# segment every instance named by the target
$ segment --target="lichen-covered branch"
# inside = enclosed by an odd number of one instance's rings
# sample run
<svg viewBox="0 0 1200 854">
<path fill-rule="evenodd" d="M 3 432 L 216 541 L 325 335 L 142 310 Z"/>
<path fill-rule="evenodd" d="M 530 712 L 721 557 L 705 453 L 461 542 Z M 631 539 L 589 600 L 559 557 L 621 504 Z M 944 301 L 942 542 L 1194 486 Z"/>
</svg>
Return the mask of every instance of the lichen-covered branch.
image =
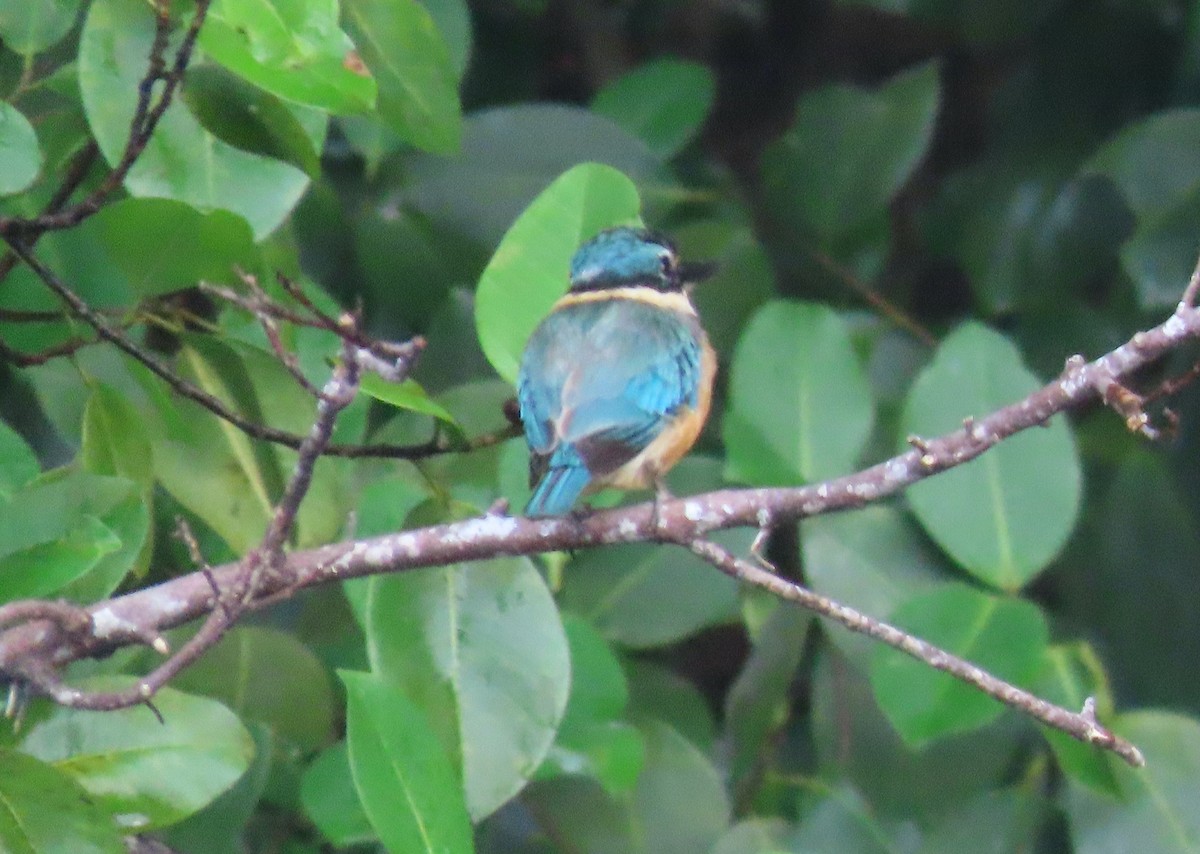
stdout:
<svg viewBox="0 0 1200 854">
<path fill-rule="evenodd" d="M 478 518 L 281 555 L 279 571 L 265 574 L 251 592 L 250 607 L 302 588 L 345 579 L 506 555 L 525 555 L 554 550 L 573 550 L 620 542 L 657 541 L 686 545 L 724 571 L 890 644 L 1029 712 L 1049 725 L 1113 751 L 1136 764 L 1141 755 L 1100 726 L 1087 708 L 1081 714 L 1050 705 L 923 641 L 810 592 L 718 549 L 704 538 L 714 530 L 746 525 L 763 529 L 774 524 L 861 506 L 894 494 L 912 483 L 971 460 L 1006 438 L 1083 403 L 1113 399 L 1113 385 L 1189 341 L 1200 338 L 1200 312 L 1187 297 L 1164 323 L 1134 335 L 1126 344 L 1091 362 L 1073 356 L 1060 376 L 1019 402 L 967 420 L 962 428 L 944 436 L 912 439 L 914 448 L 855 474 L 797 488 L 730 489 L 661 502 L 657 509 L 646 504 L 557 519 L 524 519 L 493 512 Z M 47 676 L 73 660 L 98 654 L 215 612 L 220 606 L 212 591 L 236 584 L 245 562 L 200 571 L 88 607 L 88 620 L 34 619 L 0 633 L 0 672 L 44 688 Z M 1130 418 L 1139 398 L 1123 387 L 1119 412 L 1135 430 L 1148 423 L 1148 418 Z M 51 695 L 62 704 L 95 708 L 94 699 L 65 688 Z"/>
</svg>

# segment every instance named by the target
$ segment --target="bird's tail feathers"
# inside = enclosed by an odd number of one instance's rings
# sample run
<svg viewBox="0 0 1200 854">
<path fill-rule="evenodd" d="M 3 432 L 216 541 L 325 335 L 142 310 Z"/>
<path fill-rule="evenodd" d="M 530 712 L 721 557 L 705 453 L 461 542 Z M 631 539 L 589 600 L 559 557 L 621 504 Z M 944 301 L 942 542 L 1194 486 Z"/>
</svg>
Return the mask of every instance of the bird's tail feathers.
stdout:
<svg viewBox="0 0 1200 854">
<path fill-rule="evenodd" d="M 585 466 L 580 465 L 552 466 L 547 471 L 535 489 L 525 509 L 525 515 L 531 517 L 558 516 L 567 514 L 592 479 L 591 474 Z"/>
</svg>

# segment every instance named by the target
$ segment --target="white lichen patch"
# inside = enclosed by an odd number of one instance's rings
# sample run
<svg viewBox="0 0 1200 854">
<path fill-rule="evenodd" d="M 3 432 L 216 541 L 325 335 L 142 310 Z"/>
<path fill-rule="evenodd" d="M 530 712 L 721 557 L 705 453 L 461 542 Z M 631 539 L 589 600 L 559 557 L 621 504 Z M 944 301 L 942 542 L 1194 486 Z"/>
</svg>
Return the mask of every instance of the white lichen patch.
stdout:
<svg viewBox="0 0 1200 854">
<path fill-rule="evenodd" d="M 1174 341 L 1184 336 L 1187 332 L 1187 325 L 1178 314 L 1173 314 L 1163 325 L 1162 329 L 1165 336 L 1170 340 Z"/>
<path fill-rule="evenodd" d="M 128 636 L 136 632 L 136 627 L 133 623 L 118 616 L 112 611 L 111 607 L 103 607 L 92 614 L 93 634 L 97 639 L 107 639 L 116 636 Z"/>
<path fill-rule="evenodd" d="M 518 521 L 510 516 L 488 515 L 468 520 L 452 527 L 442 539 L 445 544 L 464 545 L 471 544 L 481 540 L 501 539 L 514 533 L 517 529 Z"/>
<path fill-rule="evenodd" d="M 684 505 L 684 517 L 688 520 L 694 523 L 698 522 L 705 517 L 704 508 L 702 503 L 698 501 L 686 501 Z"/>
</svg>

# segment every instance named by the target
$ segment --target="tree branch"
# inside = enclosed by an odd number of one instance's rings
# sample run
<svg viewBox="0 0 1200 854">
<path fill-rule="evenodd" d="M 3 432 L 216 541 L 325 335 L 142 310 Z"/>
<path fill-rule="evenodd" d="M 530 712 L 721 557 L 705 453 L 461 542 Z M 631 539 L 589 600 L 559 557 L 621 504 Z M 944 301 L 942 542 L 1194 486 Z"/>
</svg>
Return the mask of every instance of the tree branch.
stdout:
<svg viewBox="0 0 1200 854">
<path fill-rule="evenodd" d="M 985 416 L 967 420 L 962 429 L 934 439 L 913 439 L 914 448 L 858 473 L 799 488 L 728 489 L 686 498 L 596 512 L 582 518 L 526 519 L 497 514 L 293 553 L 249 591 L 246 606 L 255 607 L 305 587 L 353 578 L 507 555 L 529 555 L 552 550 L 573 550 L 620 542 L 656 541 L 683 544 L 726 572 L 912 654 L 1065 732 L 1112 751 L 1136 765 L 1141 754 L 1102 728 L 1089 708 L 1077 713 L 1050 705 L 933 646 L 734 557 L 704 539 L 710 531 L 737 526 L 767 527 L 773 524 L 861 506 L 890 495 L 919 480 L 974 459 L 999 441 L 1082 403 L 1103 399 L 1111 385 L 1200 335 L 1200 312 L 1186 298 L 1164 323 L 1133 336 L 1126 344 L 1090 363 L 1073 356 L 1061 376 L 1024 399 Z M 55 619 L 34 619 L 0 633 L 0 672 L 33 683 L 64 705 L 102 709 L 112 704 L 47 680 L 72 660 L 101 654 L 205 615 L 220 621 L 221 606 L 212 588 L 230 589 L 245 572 L 245 561 L 197 572 L 87 607 L 88 626 Z"/>
</svg>

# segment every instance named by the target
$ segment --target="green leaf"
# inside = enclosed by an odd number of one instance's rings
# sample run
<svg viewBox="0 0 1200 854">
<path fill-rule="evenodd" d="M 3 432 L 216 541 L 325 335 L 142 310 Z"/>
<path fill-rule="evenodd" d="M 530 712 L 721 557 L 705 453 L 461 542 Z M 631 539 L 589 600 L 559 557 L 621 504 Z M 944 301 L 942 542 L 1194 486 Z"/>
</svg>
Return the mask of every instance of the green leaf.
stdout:
<svg viewBox="0 0 1200 854">
<path fill-rule="evenodd" d="M 9 497 L 20 487 L 36 477 L 39 471 L 39 464 L 33 451 L 19 434 L 0 420 L 0 500 Z"/>
<path fill-rule="evenodd" d="M 925 154 L 933 129 L 939 101 L 937 66 L 929 63 L 899 75 L 877 90 L 865 90 L 840 84 L 827 86 L 804 94 L 796 108 L 796 123 L 764 152 L 762 174 L 769 205 L 797 225 L 811 228 L 824 240 L 833 240 L 859 229 L 885 212 L 887 204 Z"/>
<path fill-rule="evenodd" d="M 302 170 L 314 180 L 320 177 L 319 153 L 295 114 L 282 100 L 218 66 L 210 65 L 191 65 L 180 95 L 192 113 L 205 129 L 218 139 L 240 150 L 286 162 Z"/>
<path fill-rule="evenodd" d="M 1096 700 L 1096 714 L 1099 720 L 1107 722 L 1113 717 L 1113 702 L 1102 664 L 1090 644 L 1079 642 L 1072 644 L 1060 644 L 1049 647 L 1035 691 L 1038 696 L 1067 709 L 1081 709 L 1089 696 Z M 1062 770 L 1075 782 L 1089 787 L 1101 793 L 1116 796 L 1119 792 L 1107 751 L 1083 743 L 1061 731 L 1042 725 L 1042 729 Z"/>
<path fill-rule="evenodd" d="M 295 452 L 251 440 L 244 432 L 189 401 L 160 397 L 156 399 L 158 420 L 151 426 L 156 470 L 159 481 L 178 501 L 209 524 L 238 553 L 243 553 L 260 540 L 295 458 Z M 220 341 L 210 336 L 186 335 L 176 363 L 180 373 L 250 421 L 306 435 L 315 416 L 315 404 L 273 354 L 237 341 Z M 311 486 L 297 516 L 297 543 L 313 545 L 330 542 L 340 529 L 347 508 L 344 481 L 348 469 L 345 460 L 323 458 L 317 461 Z"/>
<path fill-rule="evenodd" d="M 996 786 L 997 780 L 1007 779 L 1011 769 L 1028 757 L 1030 730 L 1025 720 L 1007 714 L 985 729 L 944 737 L 914 752 L 881 711 L 867 678 L 832 647 L 819 648 L 811 677 L 812 699 L 811 731 L 821 780 L 845 780 L 861 792 L 880 814 L 906 821 L 934 819 Z"/>
<path fill-rule="evenodd" d="M 725 742 L 733 791 L 760 772 L 763 759 L 773 745 L 773 737 L 781 731 L 791 717 L 791 688 L 806 648 L 806 639 L 812 626 L 812 613 L 780 601 L 755 636 L 753 648 L 725 697 Z"/>
<path fill-rule="evenodd" d="M 102 475 L 115 475 L 131 479 L 146 491 L 151 487 L 154 479 L 152 446 L 141 413 L 116 389 L 103 383 L 93 383 L 83 414 L 81 460 L 86 471 Z"/>
<path fill-rule="evenodd" d="M 813 303 L 773 301 L 758 310 L 743 331 L 734 355 L 729 385 L 729 402 L 723 425 L 724 440 L 728 449 L 728 477 L 757 485 L 791 485 L 804 480 L 814 481 L 848 473 L 861 453 L 873 423 L 873 402 L 868 379 L 855 353 L 844 321 L 828 307 Z"/>
<path fill-rule="evenodd" d="M 452 65 L 458 78 L 461 78 L 466 70 L 470 57 L 473 38 L 470 8 L 465 0 L 421 0 L 421 4 L 426 9 L 446 43 Z"/>
<path fill-rule="evenodd" d="M 1136 284 L 1140 306 L 1146 309 L 1172 307 L 1177 304 L 1196 265 L 1197 240 L 1195 224 L 1200 213 L 1200 182 L 1193 191 L 1176 205 L 1155 216 L 1146 216 L 1140 221 L 1132 239 L 1121 248 L 1121 264 Z"/>
<path fill-rule="evenodd" d="M 567 642 L 553 600 L 532 563 L 526 558 L 501 558 L 496 560 L 411 572 L 371 580 L 366 632 L 372 671 L 401 687 L 405 695 L 426 710 L 443 746 L 462 769 L 468 811 L 477 820 L 489 814 L 519 791 L 545 757 L 566 707 L 570 678 Z M 512 524 L 511 520 L 487 516 L 476 523 L 481 529 Z"/>
<path fill-rule="evenodd" d="M 394 853 L 422 852 L 429 854 L 461 854 L 474 851 L 469 821 L 459 781 L 422 709 L 409 700 L 400 689 L 383 677 L 344 671 L 338 673 L 347 687 L 347 737 L 351 770 L 362 806 L 383 844 Z"/>
<path fill-rule="evenodd" d="M 23 114 L 10 104 L 0 101 L 0 196 L 17 193 L 27 188 L 37 177 L 42 165 L 42 157 L 35 131 Z"/>
<path fill-rule="evenodd" d="M 633 809 L 647 851 L 657 854 L 692 854 L 710 849 L 729 824 L 731 809 L 724 787 L 715 768 L 704 754 L 672 728 L 660 722 L 649 721 L 643 727 L 646 743 L 646 763 L 634 792 Z"/>
<path fill-rule="evenodd" d="M 359 113 L 374 107 L 376 94 L 375 80 L 357 69 L 353 57 L 354 46 L 347 35 L 338 28 L 338 4 L 333 0 L 216 0 L 210 9 L 199 39 L 200 47 L 216 61 L 257 86 L 282 98 L 335 113 Z"/>
<path fill-rule="evenodd" d="M 1039 608 L 1022 600 L 994 597 L 959 584 L 949 584 L 939 589 L 913 597 L 890 616 L 891 621 L 902 629 L 974 663 L 1002 679 L 1020 685 L 1028 683 L 1040 666 L 1048 641 L 1048 629 Z M 871 665 L 871 684 L 882 710 L 908 744 L 916 748 L 945 735 L 977 728 L 996 718 L 1004 708 L 999 702 L 955 678 L 890 647 L 879 646 Z"/>
<path fill-rule="evenodd" d="M 291 165 L 235 149 L 204 130 L 181 103 L 170 106 L 124 184 L 134 197 L 160 197 L 185 202 L 201 210 L 223 209 L 244 217 L 258 239 L 272 232 L 292 209 L 308 185 L 308 176 Z M 80 89 L 88 122 L 108 163 L 119 162 L 125 147 L 139 87 L 154 38 L 154 11 L 138 0 L 98 0 L 91 4 L 80 38 L 78 70 Z M 315 148 L 321 145 L 327 120 L 325 114 L 310 112 L 298 115 Z"/>
<path fill-rule="evenodd" d="M 334 846 L 340 847 L 369 843 L 377 838 L 356 791 L 351 770 L 348 746 L 345 741 L 340 741 L 319 754 L 306 771 L 302 781 L 300 797 L 305 812 L 321 832 Z"/>
<path fill-rule="evenodd" d="M 99 520 L 89 515 L 79 515 L 63 522 L 67 527 L 57 539 L 9 552 L 0 559 L 0 602 L 43 596 L 55 592 L 93 569 L 103 557 L 118 550 L 122 544 L 118 536 Z M 6 509 L 6 522 L 19 524 L 26 515 Z M 0 527 L 0 540 L 11 540 L 14 535 L 9 524 Z M 16 501 L 36 500 L 36 490 L 30 494 L 18 493 Z"/>
<path fill-rule="evenodd" d="M 371 397 L 405 410 L 431 416 L 452 427 L 461 431 L 454 416 L 442 406 L 432 399 L 421 385 L 410 379 L 400 383 L 389 382 L 376 374 L 368 374 L 362 377 L 361 390 Z"/>
<path fill-rule="evenodd" d="M 163 841 L 175 851 L 185 851 L 189 854 L 226 854 L 243 848 L 248 823 L 255 814 L 269 782 L 271 772 L 281 773 L 280 768 L 286 760 L 280 761 L 278 746 L 269 727 L 261 724 L 250 724 L 249 730 L 254 740 L 254 758 L 249 769 L 235 785 L 212 801 L 203 809 L 169 828 L 163 835 Z"/>
<path fill-rule="evenodd" d="M 717 729 L 709 702 L 700 692 L 695 684 L 664 666 L 649 660 L 634 659 L 625 662 L 630 692 L 629 717 L 640 725 L 649 720 L 666 724 L 708 756 L 716 749 Z"/>
<path fill-rule="evenodd" d="M 844 783 L 831 787 L 819 784 L 803 794 L 802 813 L 797 831 L 788 839 L 793 851 L 827 851 L 852 852 L 856 854 L 885 854 L 906 849 L 874 813 L 859 791 Z"/>
<path fill-rule="evenodd" d="M 666 160 L 679 151 L 696 134 L 711 108 L 715 94 L 715 83 L 711 70 L 697 63 L 668 58 L 653 61 L 637 67 L 609 83 L 597 93 L 592 104 L 592 110 L 610 118 L 633 135 L 643 139 L 658 156 Z"/>
<path fill-rule="evenodd" d="M 405 187 L 395 202 L 418 212 L 436 224 L 489 249 L 498 245 L 511 225 L 540 194 L 561 175 L 584 164 L 604 164 L 623 173 L 643 190 L 652 193 L 671 193 L 680 189 L 662 170 L 662 165 L 644 143 L 610 121 L 581 107 L 547 103 L 523 103 L 473 112 L 464 121 L 462 151 L 452 158 L 420 153 L 404 160 Z M 637 219 L 637 204 L 621 205 L 610 222 L 600 218 L 594 228 Z"/>
<path fill-rule="evenodd" d="M 928 833 L 920 850 L 922 854 L 956 854 L 974 849 L 979 843 L 981 829 L 985 828 L 988 835 L 988 846 L 995 851 L 1015 852 L 1036 850 L 1040 839 L 1044 834 L 1044 820 L 1042 804 L 1030 791 L 1023 787 L 988 791 L 957 809 Z"/>
<path fill-rule="evenodd" d="M 803 520 L 801 526 L 803 564 L 806 581 L 816 591 L 869 615 L 889 614 L 905 601 L 944 580 L 938 555 L 909 519 L 895 508 L 877 505 L 853 512 L 826 515 Z M 879 642 L 831 622 L 822 625 L 833 641 L 854 664 L 865 669 Z"/>
<path fill-rule="evenodd" d="M 31 56 L 55 44 L 68 33 L 75 21 L 81 0 L 0 0 L 0 39 L 8 49 L 24 56 Z"/>
<path fill-rule="evenodd" d="M 333 694 L 329 676 L 316 656 L 292 634 L 266 627 L 248 626 L 233 629 L 212 649 L 173 682 L 174 687 L 220 700 L 243 720 L 263 723 L 306 753 L 322 748 L 333 735 Z"/>
<path fill-rule="evenodd" d="M 1099 174 L 1109 177 L 1118 187 L 1138 219 L 1157 216 L 1176 208 L 1200 188 L 1200 163 L 1192 152 L 1200 141 L 1200 108 L 1163 111 L 1127 124 L 1080 169 L 1081 174 Z"/>
<path fill-rule="evenodd" d="M 601 636 L 590 626 L 579 618 L 565 615 L 564 624 L 570 649 L 571 691 L 555 743 L 538 773 L 539 778 L 560 774 L 584 774 L 594 777 L 612 794 L 629 791 L 635 783 L 643 764 L 644 750 L 640 733 L 622 720 L 629 697 L 626 680 L 619 661 Z"/>
<path fill-rule="evenodd" d="M 122 576 L 130 568 L 147 534 L 147 517 L 135 484 L 122 478 L 103 477 L 75 470 L 61 469 L 42 476 L 16 492 L 0 514 L 0 601 L 55 592 L 71 595 L 62 588 L 94 569 Z"/>
<path fill-rule="evenodd" d="M 117 201 L 101 209 L 90 225 L 99 229 L 111 258 L 123 270 L 137 297 L 155 297 L 193 286 L 202 280 L 222 280 L 228 278 L 234 266 L 251 267 L 257 255 L 250 230 L 242 218 L 223 210 L 215 210 L 206 214 L 185 203 L 169 199 L 137 198 Z"/>
<path fill-rule="evenodd" d="M 67 774 L 26 754 L 0 748 L 0 850 L 10 854 L 57 854 L 64 851 L 73 854 L 124 854 L 126 848 L 111 816 L 89 798 L 88 794 Z"/>
<path fill-rule="evenodd" d="M 609 167 L 591 162 L 574 167 L 559 177 L 534 200 L 508 230 L 481 277 L 476 293 L 475 314 L 479 339 L 487 358 L 500 376 L 515 383 L 521 352 L 531 332 L 568 287 L 570 259 L 580 244 L 608 226 L 639 221 L 637 188 L 624 175 Z"/>
<path fill-rule="evenodd" d="M 1200 723 L 1195 718 L 1158 711 L 1141 711 L 1123 715 L 1112 723 L 1113 729 L 1141 749 L 1147 761 L 1145 768 L 1133 769 L 1109 757 L 1120 791 L 1120 797 L 1115 799 L 1073 782 L 1068 786 L 1065 802 L 1074 850 L 1080 854 L 1121 851 L 1194 852 L 1200 849 L 1200 812 L 1195 808 L 1200 801 Z"/>
<path fill-rule="evenodd" d="M 457 90 L 457 76 L 446 44 L 427 10 L 414 0 L 345 0 L 343 7 L 344 19 L 363 61 L 378 83 L 378 111 L 393 130 L 418 148 L 438 154 L 451 154 L 459 149 L 462 132 L 462 116 Z"/>
<path fill-rule="evenodd" d="M 162 718 L 161 724 L 151 710 L 142 706 L 100 714 L 58 707 L 31 728 L 20 745 L 21 749 L 73 777 L 101 807 L 115 814 L 124 829 L 142 831 L 169 825 L 200 809 L 235 783 L 248 768 L 253 754 L 253 740 L 235 716 L 218 702 L 165 688 L 155 694 L 154 703 Z M 82 687 L 97 691 L 124 689 L 134 682 L 130 677 L 88 679 Z"/>
<path fill-rule="evenodd" d="M 729 829 L 718 841 L 711 854 L 770 854 L 787 850 L 785 843 L 788 833 L 789 824 L 780 818 L 753 817 L 739 822 Z"/>
<path fill-rule="evenodd" d="M 1079 510 L 1082 473 L 1068 423 L 1057 418 L 1041 429 L 1027 430 L 1004 441 L 975 460 L 913 485 L 906 495 L 921 525 L 946 552 L 977 578 L 1008 591 L 1019 589 L 1054 559 L 1074 527 Z M 1006 338 L 978 324 L 967 323 L 947 337 L 911 389 L 902 414 L 901 434 L 928 438 L 962 428 L 965 418 L 986 414 L 1021 399 L 1042 385 L 1023 365 L 1018 351 Z"/>
</svg>

